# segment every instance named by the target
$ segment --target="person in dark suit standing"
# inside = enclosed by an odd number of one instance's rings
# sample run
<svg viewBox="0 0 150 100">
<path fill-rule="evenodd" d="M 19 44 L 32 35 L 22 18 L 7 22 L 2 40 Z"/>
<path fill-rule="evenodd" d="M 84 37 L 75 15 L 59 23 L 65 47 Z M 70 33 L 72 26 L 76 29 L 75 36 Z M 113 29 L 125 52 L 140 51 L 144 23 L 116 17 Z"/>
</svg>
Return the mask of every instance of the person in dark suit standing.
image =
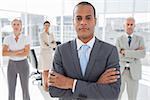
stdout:
<svg viewBox="0 0 150 100">
<path fill-rule="evenodd" d="M 102 41 L 98 39 L 94 35 L 94 30 L 96 23 L 96 12 L 94 7 L 91 3 L 87 2 L 79 2 L 75 7 L 73 13 L 73 23 L 77 34 L 77 38 L 73 40 L 58 46 L 55 52 L 53 64 L 53 69 L 50 73 L 49 80 L 49 92 L 52 97 L 57 97 L 61 100 L 117 100 L 120 90 L 120 73 L 118 53 L 116 47 Z"/>
</svg>

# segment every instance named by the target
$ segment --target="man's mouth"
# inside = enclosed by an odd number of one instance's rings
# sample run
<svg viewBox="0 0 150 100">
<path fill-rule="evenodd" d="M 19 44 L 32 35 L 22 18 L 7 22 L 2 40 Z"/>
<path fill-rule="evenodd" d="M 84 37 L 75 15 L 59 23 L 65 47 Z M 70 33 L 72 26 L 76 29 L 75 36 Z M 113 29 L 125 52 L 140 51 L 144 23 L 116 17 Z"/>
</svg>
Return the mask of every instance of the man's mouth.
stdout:
<svg viewBox="0 0 150 100">
<path fill-rule="evenodd" d="M 79 28 L 79 30 L 89 30 L 89 28 Z"/>
</svg>

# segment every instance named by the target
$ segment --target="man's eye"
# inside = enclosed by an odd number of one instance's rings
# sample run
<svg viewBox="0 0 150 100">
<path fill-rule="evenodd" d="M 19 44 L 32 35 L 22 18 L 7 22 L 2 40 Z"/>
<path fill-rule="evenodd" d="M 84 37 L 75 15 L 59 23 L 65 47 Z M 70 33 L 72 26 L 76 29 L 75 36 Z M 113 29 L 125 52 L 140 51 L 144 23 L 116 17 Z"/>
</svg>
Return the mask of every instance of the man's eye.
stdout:
<svg viewBox="0 0 150 100">
<path fill-rule="evenodd" d="M 90 17 L 86 17 L 86 20 L 90 20 L 92 18 Z"/>
<path fill-rule="evenodd" d="M 83 19 L 81 17 L 77 17 L 77 21 L 81 21 Z"/>
</svg>

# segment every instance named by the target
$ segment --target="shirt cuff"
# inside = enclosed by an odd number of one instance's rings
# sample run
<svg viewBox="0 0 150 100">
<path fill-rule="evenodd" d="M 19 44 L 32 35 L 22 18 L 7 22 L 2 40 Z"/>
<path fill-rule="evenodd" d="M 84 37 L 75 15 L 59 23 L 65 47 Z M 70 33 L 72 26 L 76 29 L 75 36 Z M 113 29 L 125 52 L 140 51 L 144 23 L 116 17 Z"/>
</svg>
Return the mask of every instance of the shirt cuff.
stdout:
<svg viewBox="0 0 150 100">
<path fill-rule="evenodd" d="M 72 91 L 74 93 L 77 81 L 77 79 L 74 79 Z"/>
</svg>

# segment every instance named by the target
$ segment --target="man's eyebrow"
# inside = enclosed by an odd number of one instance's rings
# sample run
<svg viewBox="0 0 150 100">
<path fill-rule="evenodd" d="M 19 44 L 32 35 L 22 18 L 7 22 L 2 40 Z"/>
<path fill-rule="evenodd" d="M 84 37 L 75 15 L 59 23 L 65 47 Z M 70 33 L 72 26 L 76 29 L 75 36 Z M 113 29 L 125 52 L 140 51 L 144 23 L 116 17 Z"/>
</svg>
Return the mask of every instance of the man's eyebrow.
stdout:
<svg viewBox="0 0 150 100">
<path fill-rule="evenodd" d="M 75 17 L 83 17 L 79 15 L 78 15 Z"/>
<path fill-rule="evenodd" d="M 84 17 L 91 17 L 93 15 L 87 15 Z M 83 17 L 79 15 L 78 15 L 75 17 Z"/>
<path fill-rule="evenodd" d="M 93 15 L 86 15 L 86 17 L 91 17 Z"/>
</svg>

